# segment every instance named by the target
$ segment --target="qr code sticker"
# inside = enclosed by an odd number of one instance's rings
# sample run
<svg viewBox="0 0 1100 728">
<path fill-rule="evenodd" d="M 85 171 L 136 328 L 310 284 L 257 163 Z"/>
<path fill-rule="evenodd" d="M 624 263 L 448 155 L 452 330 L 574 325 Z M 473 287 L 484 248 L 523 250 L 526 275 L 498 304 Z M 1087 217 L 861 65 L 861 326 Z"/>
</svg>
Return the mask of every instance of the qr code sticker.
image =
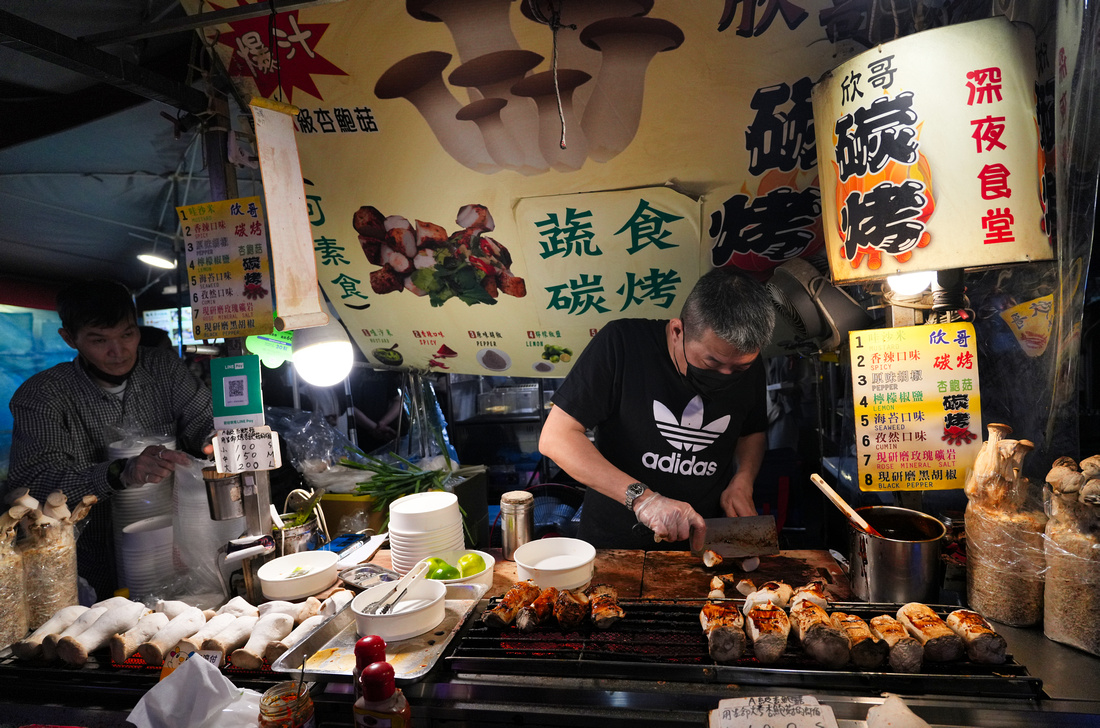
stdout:
<svg viewBox="0 0 1100 728">
<path fill-rule="evenodd" d="M 224 406 L 229 407 L 236 407 L 247 406 L 249 403 L 247 383 L 247 376 L 235 376 L 224 378 Z"/>
</svg>

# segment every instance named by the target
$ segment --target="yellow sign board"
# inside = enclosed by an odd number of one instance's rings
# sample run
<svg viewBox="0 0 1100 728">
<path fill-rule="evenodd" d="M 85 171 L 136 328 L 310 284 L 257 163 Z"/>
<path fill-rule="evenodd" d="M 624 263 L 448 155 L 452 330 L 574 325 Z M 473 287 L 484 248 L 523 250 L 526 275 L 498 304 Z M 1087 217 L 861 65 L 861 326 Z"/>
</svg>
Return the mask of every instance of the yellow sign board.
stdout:
<svg viewBox="0 0 1100 728">
<path fill-rule="evenodd" d="M 869 491 L 917 491 L 961 488 L 981 446 L 981 412 L 976 339 L 973 325 L 969 322 L 883 329 L 854 331 L 849 334 L 860 490 Z"/>
<path fill-rule="evenodd" d="M 192 323 L 195 339 L 210 339 L 271 333 L 273 329 L 272 289 L 266 228 L 260 197 L 250 197 L 176 207 L 183 233 Z"/>
</svg>

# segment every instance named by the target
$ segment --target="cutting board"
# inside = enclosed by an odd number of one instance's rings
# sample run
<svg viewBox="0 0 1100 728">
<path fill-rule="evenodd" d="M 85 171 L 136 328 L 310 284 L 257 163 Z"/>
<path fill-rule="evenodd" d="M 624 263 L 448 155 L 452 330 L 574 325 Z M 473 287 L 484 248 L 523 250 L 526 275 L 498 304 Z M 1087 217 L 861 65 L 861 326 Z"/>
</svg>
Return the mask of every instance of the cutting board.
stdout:
<svg viewBox="0 0 1100 728">
<path fill-rule="evenodd" d="M 817 576 L 826 580 L 826 592 L 831 600 L 852 601 L 853 595 L 848 577 L 826 550 L 788 550 L 776 555 L 760 557 L 761 563 L 757 570 L 747 574 L 739 570 L 739 561 L 728 561 L 714 568 L 705 567 L 700 558 L 685 551 L 652 551 L 646 553 L 643 567 L 641 597 L 648 599 L 705 598 L 710 590 L 710 582 L 713 576 L 734 573 L 738 579 L 749 577 L 757 584 L 772 580 L 781 580 L 794 587 L 801 586 Z M 739 597 L 739 594 L 726 594 L 730 597 Z"/>
</svg>

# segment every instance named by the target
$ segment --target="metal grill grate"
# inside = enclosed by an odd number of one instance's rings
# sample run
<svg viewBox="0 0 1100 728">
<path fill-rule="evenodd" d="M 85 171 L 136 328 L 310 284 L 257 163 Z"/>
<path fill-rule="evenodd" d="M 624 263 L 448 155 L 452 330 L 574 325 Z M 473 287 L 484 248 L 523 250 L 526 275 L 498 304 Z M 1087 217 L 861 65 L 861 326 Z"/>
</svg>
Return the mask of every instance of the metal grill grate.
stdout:
<svg viewBox="0 0 1100 728">
<path fill-rule="evenodd" d="M 558 631 L 553 627 L 524 634 L 513 627 L 503 629 L 487 626 L 476 613 L 453 653 L 447 659 L 455 672 L 573 677 L 598 677 L 690 682 L 723 682 L 795 687 L 933 692 L 944 694 L 1011 696 L 1017 698 L 1035 698 L 1041 694 L 1041 680 L 1030 676 L 1025 667 L 1010 658 L 1001 666 L 964 662 L 925 664 L 921 673 L 909 674 L 823 667 L 802 652 L 793 636 L 780 662 L 763 666 L 749 653 L 734 663 L 718 664 L 710 656 L 698 616 L 702 600 L 659 602 L 621 600 L 626 616 L 607 631 L 586 628 L 573 632 Z M 866 619 L 882 613 L 895 614 L 899 605 L 846 603 L 833 605 L 837 610 L 857 614 Z M 952 608 L 933 608 L 943 616 Z"/>
</svg>

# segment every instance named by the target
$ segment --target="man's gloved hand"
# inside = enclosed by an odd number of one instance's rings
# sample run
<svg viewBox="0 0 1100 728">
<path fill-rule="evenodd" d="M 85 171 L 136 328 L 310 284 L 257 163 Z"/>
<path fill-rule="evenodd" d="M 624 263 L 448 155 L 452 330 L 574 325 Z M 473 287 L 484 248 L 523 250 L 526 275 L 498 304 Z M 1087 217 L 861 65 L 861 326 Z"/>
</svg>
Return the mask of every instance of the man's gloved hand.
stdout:
<svg viewBox="0 0 1100 728">
<path fill-rule="evenodd" d="M 652 530 L 656 540 L 679 541 L 691 538 L 691 549 L 700 550 L 704 542 L 706 526 L 704 520 L 688 503 L 672 499 L 650 491 L 650 495 L 635 506 L 635 514 L 639 522 Z"/>
<path fill-rule="evenodd" d="M 190 457 L 184 453 L 169 449 L 159 445 L 146 447 L 139 455 L 129 458 L 119 478 L 125 488 L 135 487 L 148 483 L 159 483 L 165 478 L 171 475 L 177 465 L 187 465 Z"/>
</svg>

